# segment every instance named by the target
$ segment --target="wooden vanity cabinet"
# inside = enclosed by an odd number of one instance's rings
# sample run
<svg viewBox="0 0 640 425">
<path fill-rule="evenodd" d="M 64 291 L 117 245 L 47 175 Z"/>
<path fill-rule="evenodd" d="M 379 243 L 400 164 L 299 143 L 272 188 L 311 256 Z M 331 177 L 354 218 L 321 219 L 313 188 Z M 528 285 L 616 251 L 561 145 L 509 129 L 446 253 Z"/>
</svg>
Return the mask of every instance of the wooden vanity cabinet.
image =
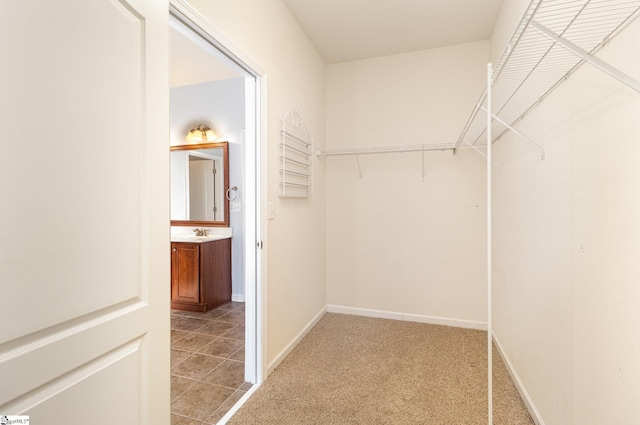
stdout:
<svg viewBox="0 0 640 425">
<path fill-rule="evenodd" d="M 171 242 L 171 308 L 180 310 L 201 311 L 207 311 L 231 300 L 231 239 L 216 240 L 198 243 L 184 242 Z"/>
</svg>

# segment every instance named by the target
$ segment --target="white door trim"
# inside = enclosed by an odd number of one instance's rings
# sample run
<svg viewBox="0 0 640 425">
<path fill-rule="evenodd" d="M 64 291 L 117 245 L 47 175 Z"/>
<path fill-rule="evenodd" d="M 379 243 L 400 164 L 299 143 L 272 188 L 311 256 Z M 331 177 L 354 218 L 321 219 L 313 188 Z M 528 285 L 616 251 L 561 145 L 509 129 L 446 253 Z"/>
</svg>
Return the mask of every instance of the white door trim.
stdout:
<svg viewBox="0 0 640 425">
<path fill-rule="evenodd" d="M 266 238 L 266 206 L 267 180 L 266 151 L 267 117 L 266 98 L 267 79 L 266 72 L 190 5 L 183 0 L 170 0 L 170 14 L 201 36 L 248 75 L 246 87 L 255 89 L 247 90 L 245 104 L 247 116 L 255 116 L 254 129 L 246 128 L 246 140 L 255 139 L 255 144 L 247 143 L 245 147 L 245 182 L 252 182 L 245 189 L 245 265 L 246 340 L 245 344 L 246 360 L 246 379 L 259 384 L 266 378 L 266 320 L 267 249 L 262 247 L 262 243 Z M 256 81 L 253 85 L 249 80 Z"/>
</svg>

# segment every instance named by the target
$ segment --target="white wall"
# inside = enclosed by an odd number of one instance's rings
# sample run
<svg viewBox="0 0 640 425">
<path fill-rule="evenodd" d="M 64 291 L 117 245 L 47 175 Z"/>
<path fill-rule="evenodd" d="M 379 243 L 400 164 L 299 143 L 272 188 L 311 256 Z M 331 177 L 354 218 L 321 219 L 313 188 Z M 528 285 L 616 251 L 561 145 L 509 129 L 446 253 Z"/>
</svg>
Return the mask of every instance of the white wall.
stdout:
<svg viewBox="0 0 640 425">
<path fill-rule="evenodd" d="M 355 157 L 325 157 L 327 172 L 327 281 L 328 304 L 486 323 L 486 221 L 484 160 L 471 151 L 462 149 L 454 156 L 450 151 L 425 153 L 425 178 L 422 182 L 422 153 L 373 155 L 359 157 L 364 178 L 360 180 Z M 489 42 L 480 42 L 457 46 L 332 65 L 327 68 L 327 148 L 433 143 L 451 143 L 456 140 L 484 86 L 483 72 L 489 57 Z"/>
<path fill-rule="evenodd" d="M 277 197 L 277 170 L 276 165 L 277 121 L 280 115 L 298 106 L 318 148 L 323 148 L 325 135 L 325 64 L 280 0 L 191 0 L 190 4 L 245 53 L 267 73 L 267 136 L 268 150 L 264 153 L 268 160 L 268 200 L 274 202 L 276 218 L 268 223 L 268 237 L 264 242 L 268 257 L 267 308 L 267 362 L 272 364 L 306 326 L 326 306 L 325 237 L 325 204 L 324 169 L 319 161 L 314 162 L 313 196 L 308 199 L 281 199 Z"/>
<path fill-rule="evenodd" d="M 232 143 L 240 144 L 242 131 L 245 123 L 245 107 L 244 78 L 234 78 L 224 80 L 174 87 L 170 91 L 171 96 L 170 103 L 171 110 L 170 141 L 171 145 L 182 145 L 188 143 L 185 138 L 189 130 L 200 124 L 207 124 L 212 128 L 218 137 L 217 141 L 228 141 Z M 241 164 L 241 159 L 235 159 Z"/>
<path fill-rule="evenodd" d="M 238 186 L 240 197 L 235 202 L 241 203 L 241 210 L 244 211 L 244 200 L 242 196 L 245 187 L 243 169 L 244 165 L 242 140 L 242 136 L 245 125 L 245 88 L 244 77 L 171 88 L 170 99 L 170 141 L 172 145 L 187 144 L 185 137 L 189 130 L 200 124 L 210 125 L 218 137 L 217 141 L 229 141 L 229 187 Z M 230 213 L 230 225 L 233 229 L 232 254 L 232 294 L 234 299 L 243 299 L 245 292 L 244 265 L 244 228 L 242 212 Z"/>
<path fill-rule="evenodd" d="M 538 154 L 511 134 L 494 144 L 496 160 L 504 165 L 504 172 L 494 176 L 494 332 L 547 425 L 566 425 L 639 424 L 640 419 L 637 403 L 640 397 L 640 342 L 638 327 L 640 320 L 640 269 L 637 262 L 640 257 L 640 128 L 637 120 L 640 113 L 640 95 L 587 65 L 565 82 L 518 126 L 521 131 L 544 145 L 547 159 L 540 161 Z M 636 21 L 597 55 L 636 78 L 640 78 L 640 22 Z M 493 41 L 501 43 L 507 27 L 515 27 L 519 17 L 514 2 L 505 2 L 513 13 L 504 13 Z"/>
<path fill-rule="evenodd" d="M 532 0 L 503 0 L 503 2 L 498 19 L 493 30 L 491 40 L 491 60 L 495 65 L 505 51 L 509 42 L 529 5 Z"/>
</svg>

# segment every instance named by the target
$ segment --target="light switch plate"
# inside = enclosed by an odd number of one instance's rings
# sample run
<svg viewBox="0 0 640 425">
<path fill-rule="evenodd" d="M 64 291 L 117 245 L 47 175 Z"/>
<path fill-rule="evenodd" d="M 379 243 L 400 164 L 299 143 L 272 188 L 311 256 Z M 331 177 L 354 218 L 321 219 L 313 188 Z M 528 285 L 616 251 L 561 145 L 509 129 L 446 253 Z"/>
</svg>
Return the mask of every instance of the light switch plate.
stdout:
<svg viewBox="0 0 640 425">
<path fill-rule="evenodd" d="M 275 206 L 273 202 L 268 202 L 268 219 L 271 220 L 275 219 Z"/>
<path fill-rule="evenodd" d="M 240 212 L 241 210 L 241 204 L 238 202 L 231 202 L 230 205 L 230 212 Z"/>
</svg>

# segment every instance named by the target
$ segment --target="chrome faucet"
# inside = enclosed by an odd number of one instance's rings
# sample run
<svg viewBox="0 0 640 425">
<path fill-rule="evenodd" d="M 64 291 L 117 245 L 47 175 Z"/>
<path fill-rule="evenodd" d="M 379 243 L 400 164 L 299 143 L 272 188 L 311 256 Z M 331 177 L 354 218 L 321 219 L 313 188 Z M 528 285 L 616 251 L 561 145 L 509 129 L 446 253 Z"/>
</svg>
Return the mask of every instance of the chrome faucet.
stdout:
<svg viewBox="0 0 640 425">
<path fill-rule="evenodd" d="M 195 232 L 195 236 L 208 236 L 208 230 L 206 229 L 202 229 L 196 228 L 192 230 Z"/>
</svg>

